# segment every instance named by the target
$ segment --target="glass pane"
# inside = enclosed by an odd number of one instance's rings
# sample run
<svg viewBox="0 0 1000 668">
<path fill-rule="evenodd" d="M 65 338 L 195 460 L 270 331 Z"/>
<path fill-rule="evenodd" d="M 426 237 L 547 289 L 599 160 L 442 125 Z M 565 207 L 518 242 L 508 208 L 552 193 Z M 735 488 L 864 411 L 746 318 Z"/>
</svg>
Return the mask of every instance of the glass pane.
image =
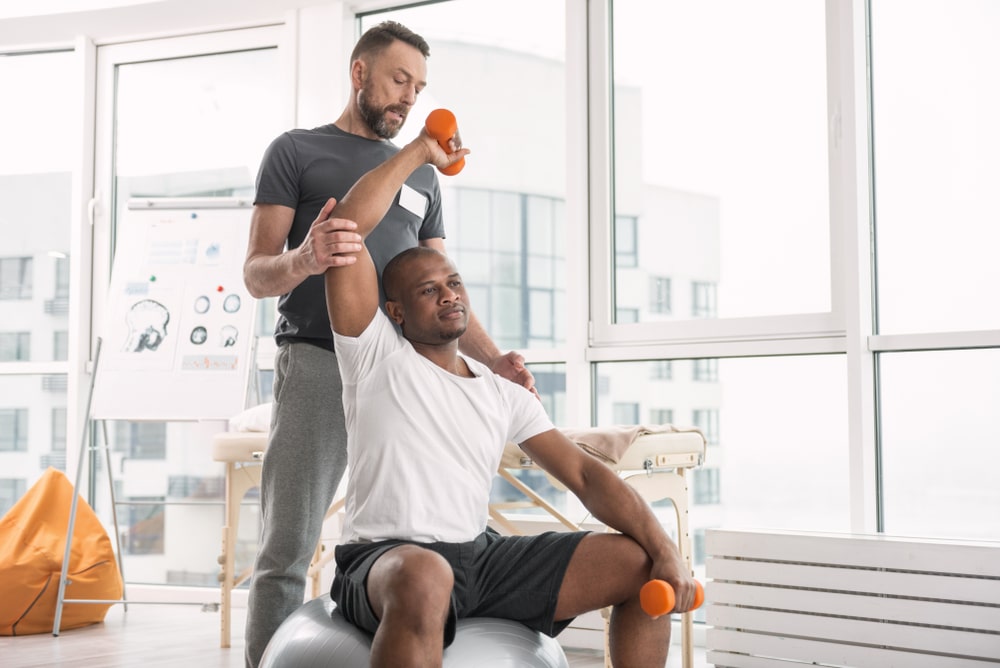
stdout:
<svg viewBox="0 0 1000 668">
<path fill-rule="evenodd" d="M 127 582 L 218 587 L 219 534 L 224 523 L 224 467 L 211 458 L 211 440 L 214 433 L 225 429 L 225 423 L 180 423 L 109 421 L 97 425 L 95 436 L 98 447 L 97 463 L 99 474 L 95 489 L 98 495 L 97 508 L 111 534 L 110 497 L 104 451 L 104 426 L 107 430 L 124 564 Z M 252 564 L 259 529 L 258 491 L 255 487 L 248 492 L 243 502 L 236 555 L 237 571 Z"/>
<path fill-rule="evenodd" d="M 1000 485 L 996 474 L 1000 467 L 1000 427 L 995 419 L 1000 401 L 1000 350 L 962 350 L 912 353 L 886 353 L 879 356 L 885 531 L 894 535 L 1000 540 Z"/>
<path fill-rule="evenodd" d="M 535 379 L 536 389 L 548 415 L 554 424 L 561 426 L 565 425 L 566 405 L 566 378 L 565 364 L 527 364 Z"/>
<path fill-rule="evenodd" d="M 253 196 L 256 173 L 261 156 L 273 137 L 282 131 L 280 110 L 284 100 L 273 92 L 279 88 L 277 49 L 262 49 L 246 51 L 124 64 L 117 66 L 115 161 L 117 222 L 131 197 L 176 197 Z"/>
<path fill-rule="evenodd" d="M 282 106 L 287 102 L 273 92 L 280 89 L 278 50 L 270 48 L 122 64 L 117 66 L 115 160 L 115 223 L 120 225 L 129 197 L 177 197 L 252 196 L 260 157 L 272 138 L 284 130 Z M 225 424 L 199 424 L 114 421 L 109 427 L 118 512 L 127 581 L 218 587 L 219 537 L 224 518 L 224 467 L 210 458 L 213 432 L 225 430 Z M 245 497 L 237 545 L 237 571 L 251 564 L 260 526 L 256 489 Z M 274 326 L 274 300 L 263 300 L 255 326 L 258 336 L 271 338 Z M 258 372 L 262 400 L 270 400 L 272 372 Z M 102 503 L 99 509 L 107 518 L 108 496 L 103 479 L 96 484 Z"/>
<path fill-rule="evenodd" d="M 28 490 L 49 466 L 65 472 L 67 452 L 66 414 L 67 398 L 66 376 L 62 374 L 30 374 L 26 375 L 0 375 L 0 518 Z M 74 436 L 71 441 L 78 444 L 78 436 Z M 74 445 L 74 457 L 77 452 Z"/>
<path fill-rule="evenodd" d="M 846 375 L 843 356 L 823 356 L 688 360 L 625 362 L 597 364 L 597 425 L 620 424 L 619 416 L 637 417 L 638 423 L 669 421 L 676 426 L 696 426 L 702 430 L 708 443 L 706 459 L 693 478 L 691 516 L 692 532 L 718 526 L 840 531 L 850 529 L 847 430 Z M 670 503 L 656 506 L 665 524 L 675 524 Z M 704 376 L 704 368 L 713 369 L 713 375 Z M 711 488 L 697 489 L 702 480 Z M 802 387 L 817 388 L 803 393 Z"/>
<path fill-rule="evenodd" d="M 272 337 L 275 333 L 275 328 L 277 317 L 277 297 L 269 297 L 258 300 L 256 317 L 257 321 L 255 329 L 255 333 L 259 337 L 267 338 Z"/>
<path fill-rule="evenodd" d="M 825 29 L 825 3 L 820 0 L 771 0 L 749 3 L 736 0 L 682 1 L 615 0 L 613 6 L 615 250 L 615 322 L 651 322 L 669 319 L 724 318 L 830 311 L 830 286 Z M 649 276 L 670 278 L 673 307 L 669 313 L 651 308 Z"/>
<path fill-rule="evenodd" d="M 72 51 L 18 55 L 7 54 L 0 57 L 0 86 L 6 103 L 0 104 L 0 235 L 4 239 L 0 251 L 0 516 L 4 515 L 49 466 L 66 471 L 66 438 L 67 375 L 63 374 L 3 375 L 5 363 L 53 362 L 67 360 L 70 259 L 70 214 L 74 151 L 65 148 L 79 145 L 81 140 L 71 108 L 65 105 L 66 90 L 74 90 L 75 55 Z"/>
<path fill-rule="evenodd" d="M 565 311 L 565 281 L 556 274 L 565 271 L 565 230 L 562 211 L 566 189 L 563 159 L 540 160 L 537 156 L 565 156 L 565 133 L 551 130 L 565 126 L 565 2 L 559 0 L 456 0 L 362 16 L 361 31 L 387 19 L 399 21 L 425 38 L 429 42 L 428 83 L 395 143 L 404 144 L 414 137 L 430 110 L 443 106 L 455 111 L 464 144 L 472 150 L 462 174 L 441 178 L 447 247 L 470 289 L 476 288 L 477 299 L 472 305 L 484 327 L 501 349 L 551 348 L 565 343 L 564 327 L 545 327 L 543 336 L 523 324 L 527 311 L 540 305 L 531 293 L 537 287 L 549 292 L 544 311 L 553 319 Z M 515 91 L 531 104 L 498 104 L 497 91 Z"/>
<path fill-rule="evenodd" d="M 878 319 L 880 333 L 1000 329 L 1000 309 L 984 307 L 984 296 L 1000 292 L 1000 263 L 996 262 L 995 249 L 1000 246 L 1000 202 L 995 194 L 1000 175 L 1000 127 L 995 120 L 1000 117 L 1000 40 L 1000 5 L 992 0 L 956 0 L 948 3 L 923 0 L 874 0 L 871 4 L 873 128 L 879 310 Z"/>
<path fill-rule="evenodd" d="M 78 124 L 65 104 L 65 91 L 75 89 L 73 51 L 0 57 L 0 85 L 5 101 L 30 100 L 30 104 L 0 103 L 0 198 L 3 208 L 0 224 L 3 243 L 0 253 L 0 362 L 45 362 L 65 360 L 65 350 L 59 346 L 68 329 L 70 259 L 70 203 L 74 151 L 65 148 L 79 145 Z"/>
</svg>

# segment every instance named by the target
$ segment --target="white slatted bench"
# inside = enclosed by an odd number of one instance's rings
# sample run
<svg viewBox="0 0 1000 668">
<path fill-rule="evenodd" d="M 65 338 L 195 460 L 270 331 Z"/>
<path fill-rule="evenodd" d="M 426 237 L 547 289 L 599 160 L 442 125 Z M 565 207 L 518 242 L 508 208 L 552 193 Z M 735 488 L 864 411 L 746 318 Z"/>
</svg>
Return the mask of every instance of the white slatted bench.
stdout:
<svg viewBox="0 0 1000 668">
<path fill-rule="evenodd" d="M 743 531 L 709 530 L 706 535 L 707 658 L 711 665 L 739 668 L 787 668 L 804 664 L 864 668 L 996 668 L 1000 663 L 1000 543 L 921 539 L 886 536 L 776 531 Z"/>
</svg>

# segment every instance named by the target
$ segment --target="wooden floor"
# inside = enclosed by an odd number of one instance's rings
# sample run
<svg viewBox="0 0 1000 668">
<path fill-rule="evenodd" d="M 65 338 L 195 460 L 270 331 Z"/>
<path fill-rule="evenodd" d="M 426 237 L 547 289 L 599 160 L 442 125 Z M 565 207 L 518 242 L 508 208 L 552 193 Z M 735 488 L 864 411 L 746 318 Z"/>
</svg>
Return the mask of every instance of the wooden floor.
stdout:
<svg viewBox="0 0 1000 668">
<path fill-rule="evenodd" d="M 120 604 L 111 606 L 103 623 L 63 632 L 57 637 L 47 633 L 16 637 L 0 636 L 0 665 L 4 668 L 48 668 L 56 666 L 80 668 L 243 668 L 243 631 L 246 608 L 234 608 L 232 648 L 224 649 L 219 648 L 220 612 L 204 610 L 197 605 L 171 605 L 131 603 L 126 612 Z M 600 668 L 604 666 L 602 654 L 591 650 L 566 650 L 571 668 Z M 673 658 L 667 665 L 679 665 Z"/>
</svg>

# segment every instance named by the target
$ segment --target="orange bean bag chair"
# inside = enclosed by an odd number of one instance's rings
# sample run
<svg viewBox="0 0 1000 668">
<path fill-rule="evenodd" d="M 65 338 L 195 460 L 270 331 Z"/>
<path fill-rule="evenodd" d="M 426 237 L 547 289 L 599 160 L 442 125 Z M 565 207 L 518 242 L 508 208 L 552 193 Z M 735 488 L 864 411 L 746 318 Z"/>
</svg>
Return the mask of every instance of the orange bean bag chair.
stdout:
<svg viewBox="0 0 1000 668">
<path fill-rule="evenodd" d="M 70 512 L 74 491 L 72 484 L 62 472 L 50 467 L 0 521 L 0 635 L 22 635 L 52 632 Z M 78 501 L 64 600 L 80 599 L 121 600 L 123 584 L 110 539 L 94 512 L 81 497 Z M 63 631 L 101 622 L 112 603 L 100 604 L 64 603 L 59 630 Z"/>
</svg>

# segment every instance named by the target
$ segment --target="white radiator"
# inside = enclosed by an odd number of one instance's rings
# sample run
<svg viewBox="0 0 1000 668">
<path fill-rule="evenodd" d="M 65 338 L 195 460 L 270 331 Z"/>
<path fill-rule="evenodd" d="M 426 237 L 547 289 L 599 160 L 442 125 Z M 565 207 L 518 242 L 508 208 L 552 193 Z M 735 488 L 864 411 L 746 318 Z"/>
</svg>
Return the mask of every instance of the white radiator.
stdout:
<svg viewBox="0 0 1000 668">
<path fill-rule="evenodd" d="M 930 540 L 884 536 L 819 533 L 710 530 L 706 533 L 706 622 L 706 646 L 709 665 L 739 668 L 788 668 L 802 664 L 864 668 L 996 668 L 1000 663 L 1000 543 Z"/>
</svg>

